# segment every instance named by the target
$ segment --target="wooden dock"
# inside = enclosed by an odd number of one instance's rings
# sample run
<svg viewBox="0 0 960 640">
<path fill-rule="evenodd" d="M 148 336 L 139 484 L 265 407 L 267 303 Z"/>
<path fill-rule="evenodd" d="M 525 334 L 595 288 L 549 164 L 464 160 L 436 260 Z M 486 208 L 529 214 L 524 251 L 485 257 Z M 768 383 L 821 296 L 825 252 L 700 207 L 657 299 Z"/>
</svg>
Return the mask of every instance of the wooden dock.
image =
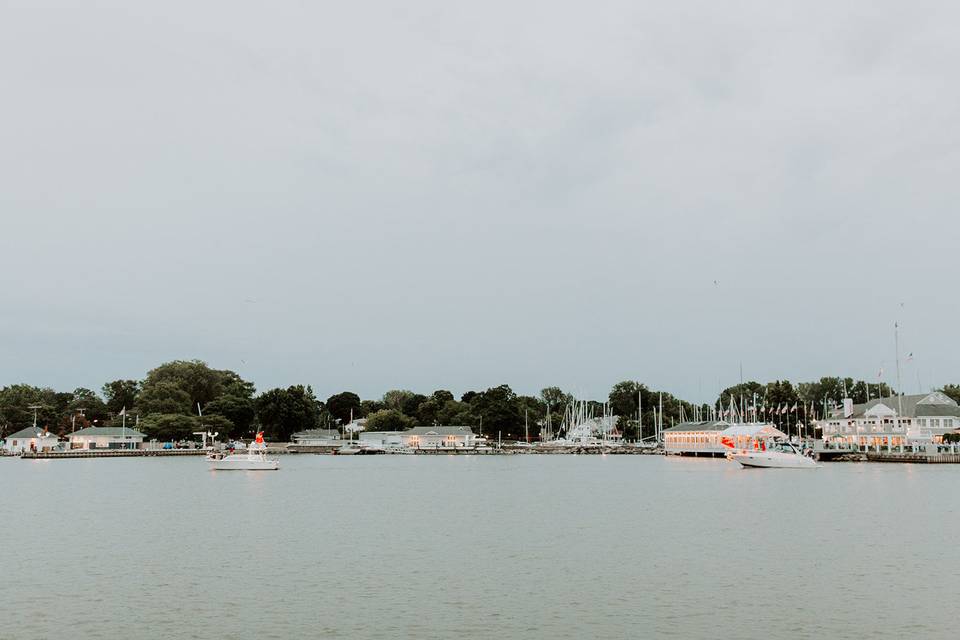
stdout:
<svg viewBox="0 0 960 640">
<path fill-rule="evenodd" d="M 866 453 L 867 460 L 871 462 L 887 462 L 908 463 L 931 464 L 960 464 L 960 454 L 942 453 L 911 453 L 883 452 L 875 453 Z"/>
<path fill-rule="evenodd" d="M 75 450 L 36 452 L 25 452 L 21 454 L 21 459 L 55 459 L 88 458 L 135 457 L 161 457 L 206 455 L 207 451 L 202 449 L 111 449 L 97 450 L 79 449 Z"/>
</svg>

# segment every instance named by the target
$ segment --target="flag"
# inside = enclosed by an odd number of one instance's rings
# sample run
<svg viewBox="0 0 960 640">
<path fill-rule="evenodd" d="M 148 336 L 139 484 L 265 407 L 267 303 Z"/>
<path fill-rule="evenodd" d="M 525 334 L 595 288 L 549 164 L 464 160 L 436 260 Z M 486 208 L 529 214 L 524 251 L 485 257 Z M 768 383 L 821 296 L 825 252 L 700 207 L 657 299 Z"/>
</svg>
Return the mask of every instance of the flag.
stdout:
<svg viewBox="0 0 960 640">
<path fill-rule="evenodd" d="M 119 418 L 126 415 L 125 409 L 125 406 L 124 406 L 121 411 L 117 414 Z"/>
<path fill-rule="evenodd" d="M 912 352 L 910 352 L 907 357 L 906 360 L 908 362 L 912 361 L 914 356 Z"/>
<path fill-rule="evenodd" d="M 878 375 L 878 379 L 882 379 L 883 375 L 883 369 L 882 366 L 879 370 Z"/>
<path fill-rule="evenodd" d="M 258 431 L 256 435 L 255 442 L 258 444 L 263 444 L 264 442 L 263 433 L 262 431 Z"/>
<path fill-rule="evenodd" d="M 791 409 L 791 412 L 796 412 L 798 408 L 798 406 L 796 402 L 795 402 Z"/>
</svg>

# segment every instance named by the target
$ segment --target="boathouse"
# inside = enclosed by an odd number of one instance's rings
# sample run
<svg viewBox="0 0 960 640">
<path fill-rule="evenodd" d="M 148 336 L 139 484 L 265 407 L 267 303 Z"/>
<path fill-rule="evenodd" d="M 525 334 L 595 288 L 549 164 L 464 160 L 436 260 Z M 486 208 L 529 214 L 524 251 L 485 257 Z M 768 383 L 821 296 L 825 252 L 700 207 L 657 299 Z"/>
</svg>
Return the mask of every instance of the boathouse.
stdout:
<svg viewBox="0 0 960 640">
<path fill-rule="evenodd" d="M 146 435 L 132 428 L 91 426 L 72 433 L 67 436 L 71 449 L 141 449 Z"/>
<path fill-rule="evenodd" d="M 445 449 L 468 448 L 473 447 L 477 444 L 475 435 L 470 427 L 464 426 L 419 426 L 400 433 L 405 447 L 417 449 Z"/>
<path fill-rule="evenodd" d="M 359 440 L 362 446 L 371 449 L 393 449 L 402 448 L 404 445 L 403 434 L 406 432 L 398 431 L 364 431 L 359 434 Z"/>
<path fill-rule="evenodd" d="M 294 433 L 291 437 L 292 444 L 303 446 L 329 446 L 335 444 L 339 446 L 341 439 L 341 435 L 338 430 L 326 429 L 311 429 Z"/>
<path fill-rule="evenodd" d="M 760 423 L 733 424 L 720 420 L 709 421 L 684 422 L 664 430 L 664 444 L 666 454 L 705 456 L 723 456 L 733 448 L 743 449 L 752 448 L 754 442 L 775 438 L 787 438 L 786 434 L 770 424 Z"/>
<path fill-rule="evenodd" d="M 3 443 L 3 450 L 8 453 L 17 454 L 27 451 L 49 451 L 58 446 L 59 438 L 46 430 L 42 430 L 36 427 L 28 427 L 7 436 Z"/>
<path fill-rule="evenodd" d="M 875 448 L 899 446 L 908 443 L 941 442 L 944 434 L 951 432 L 960 425 L 960 405 L 941 391 L 924 394 L 906 395 L 874 399 L 869 402 L 855 405 L 848 399 L 840 407 L 836 407 L 828 418 L 816 421 L 816 426 L 821 429 L 823 440 L 836 444 Z"/>
</svg>

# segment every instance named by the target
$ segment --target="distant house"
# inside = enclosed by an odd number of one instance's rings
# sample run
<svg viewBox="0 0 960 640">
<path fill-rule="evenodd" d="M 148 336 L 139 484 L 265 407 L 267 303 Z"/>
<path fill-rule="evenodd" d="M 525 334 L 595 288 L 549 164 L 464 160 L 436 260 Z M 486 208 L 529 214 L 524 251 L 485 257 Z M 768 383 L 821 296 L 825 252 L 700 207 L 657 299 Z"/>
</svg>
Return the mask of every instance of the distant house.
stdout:
<svg viewBox="0 0 960 640">
<path fill-rule="evenodd" d="M 91 426 L 67 435 L 71 449 L 137 449 L 141 448 L 146 435 L 132 428 Z"/>
<path fill-rule="evenodd" d="M 404 445 L 409 448 L 432 449 L 443 449 L 468 448 L 473 447 L 477 444 L 475 435 L 470 427 L 464 426 L 419 426 L 406 431 L 400 432 Z"/>
<path fill-rule="evenodd" d="M 337 430 L 319 429 L 311 429 L 294 433 L 291 437 L 292 444 L 303 446 L 319 446 L 330 445 L 341 440 L 341 435 Z"/>
<path fill-rule="evenodd" d="M 898 446 L 907 442 L 940 442 L 944 434 L 960 426 L 960 405 L 940 391 L 925 394 L 905 395 L 874 399 L 866 403 L 854 405 L 847 399 L 842 406 L 836 407 L 828 417 L 817 421 L 816 426 L 821 429 L 825 440 L 864 447 L 879 446 Z"/>
<path fill-rule="evenodd" d="M 25 451 L 49 451 L 58 445 L 59 438 L 48 431 L 33 427 L 29 427 L 7 436 L 3 444 L 3 450 L 11 454 L 21 453 Z"/>
<path fill-rule="evenodd" d="M 359 419 L 355 419 L 343 426 L 344 433 L 354 433 L 361 432 L 366 430 L 367 418 L 361 418 Z"/>
</svg>

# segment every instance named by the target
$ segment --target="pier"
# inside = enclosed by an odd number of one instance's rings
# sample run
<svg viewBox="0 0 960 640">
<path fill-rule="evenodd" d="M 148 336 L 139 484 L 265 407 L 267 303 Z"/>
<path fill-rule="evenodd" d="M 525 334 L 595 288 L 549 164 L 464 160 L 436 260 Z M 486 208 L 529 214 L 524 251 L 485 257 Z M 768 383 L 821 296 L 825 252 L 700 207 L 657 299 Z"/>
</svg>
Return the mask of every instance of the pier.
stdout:
<svg viewBox="0 0 960 640">
<path fill-rule="evenodd" d="M 77 449 L 77 450 L 32 452 L 28 451 L 21 454 L 21 459 L 57 459 L 80 458 L 141 457 L 162 457 L 207 455 L 207 451 L 203 449 L 127 449 L 99 450 Z"/>
<path fill-rule="evenodd" d="M 868 462 L 886 462 L 909 463 L 932 464 L 960 464 L 960 454 L 956 453 L 912 453 L 884 452 L 878 453 L 874 452 L 865 454 Z"/>
</svg>

